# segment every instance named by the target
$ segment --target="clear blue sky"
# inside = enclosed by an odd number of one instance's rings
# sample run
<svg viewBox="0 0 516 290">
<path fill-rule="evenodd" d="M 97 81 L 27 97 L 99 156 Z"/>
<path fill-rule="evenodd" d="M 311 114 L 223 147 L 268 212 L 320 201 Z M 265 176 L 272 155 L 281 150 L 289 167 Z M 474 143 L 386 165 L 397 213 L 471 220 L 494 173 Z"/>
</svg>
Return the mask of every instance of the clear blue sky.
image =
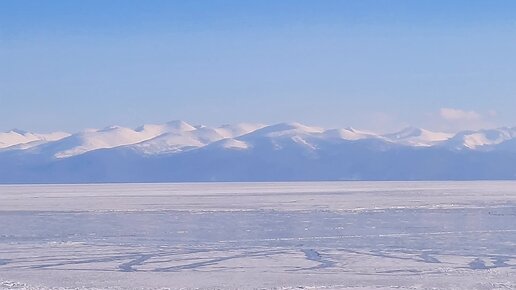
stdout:
<svg viewBox="0 0 516 290">
<path fill-rule="evenodd" d="M 459 1 L 397 1 L 393 0 L 317 1 L 218 1 L 214 0 L 154 1 L 50 1 L 1 0 L 0 5 L 0 130 L 15 128 L 40 131 L 63 130 L 74 131 L 88 127 L 102 127 L 114 124 L 128 126 L 179 119 L 212 125 L 245 121 L 268 123 L 293 120 L 311 124 L 332 127 L 353 126 L 381 130 L 391 130 L 405 125 L 445 127 L 438 112 L 443 108 L 462 110 L 465 118 L 482 125 L 516 125 L 516 1 L 469 0 Z"/>
</svg>

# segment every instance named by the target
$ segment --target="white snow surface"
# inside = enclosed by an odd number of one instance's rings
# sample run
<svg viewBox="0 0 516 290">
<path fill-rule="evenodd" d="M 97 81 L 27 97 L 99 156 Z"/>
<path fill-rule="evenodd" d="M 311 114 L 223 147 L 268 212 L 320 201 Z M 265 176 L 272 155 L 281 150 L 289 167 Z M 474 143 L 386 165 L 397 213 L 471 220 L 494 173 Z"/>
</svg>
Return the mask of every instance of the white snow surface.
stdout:
<svg viewBox="0 0 516 290">
<path fill-rule="evenodd" d="M 271 138 L 278 137 L 306 135 L 318 134 L 324 132 L 324 129 L 320 127 L 315 127 L 307 126 L 303 124 L 295 122 L 288 123 L 281 123 L 261 128 L 250 133 L 249 135 L 255 137 L 267 137 Z"/>
<path fill-rule="evenodd" d="M 306 182 L 298 183 L 115 184 L 93 185 L 0 185 L 0 289 L 83 289 L 422 289 L 516 289 L 516 182 Z"/>
<path fill-rule="evenodd" d="M 516 140 L 516 127 L 510 128 L 504 127 L 502 128 L 485 130 L 473 131 L 467 131 L 461 132 L 456 135 L 445 143 L 446 146 L 455 149 L 472 149 L 472 150 L 485 148 L 491 146 L 500 144 L 506 141 L 512 140 Z"/>
<path fill-rule="evenodd" d="M 324 137 L 327 138 L 336 138 L 346 140 L 356 140 L 372 138 L 381 138 L 380 136 L 374 133 L 365 131 L 357 130 L 353 128 L 349 127 L 351 128 L 339 129 L 330 129 L 325 131 L 324 133 Z"/>
<path fill-rule="evenodd" d="M 426 129 L 410 127 L 398 132 L 390 134 L 381 134 L 352 128 L 332 129 L 310 126 L 295 122 L 270 125 L 244 123 L 214 127 L 199 125 L 192 125 L 182 121 L 178 120 L 162 124 L 146 124 L 135 129 L 117 126 L 113 126 L 102 129 L 90 129 L 74 134 L 59 132 L 47 134 L 42 134 L 13 130 L 0 134 L 0 150 L 25 150 L 29 149 L 33 152 L 39 152 L 59 158 L 66 158 L 75 156 L 99 149 L 122 148 L 129 148 L 148 155 L 165 154 L 171 154 L 199 148 L 227 139 L 218 145 L 230 150 L 238 150 L 254 148 L 255 143 L 267 140 L 279 148 L 283 148 L 288 144 L 293 142 L 310 150 L 317 150 L 320 143 L 342 141 L 374 140 L 406 146 L 417 147 L 426 147 L 437 146 L 449 148 L 455 150 L 496 150 L 498 145 L 505 149 L 514 147 L 510 141 L 516 140 L 516 128 L 503 128 L 474 131 L 465 131 L 454 134 L 435 132 Z"/>
<path fill-rule="evenodd" d="M 225 138 L 232 138 L 244 135 L 262 128 L 266 127 L 267 126 L 262 124 L 246 123 L 241 123 L 239 124 L 232 124 L 234 125 L 228 124 L 224 125 L 215 129 L 219 134 Z"/>
<path fill-rule="evenodd" d="M 248 149 L 250 145 L 247 143 L 246 142 L 230 138 L 226 139 L 223 139 L 220 144 L 223 148 L 230 149 Z"/>
<path fill-rule="evenodd" d="M 384 135 L 385 138 L 390 141 L 395 143 L 413 146 L 422 146 L 426 147 L 434 145 L 447 140 L 454 136 L 452 134 L 440 132 L 435 132 L 428 130 L 413 127 L 409 127 L 399 132 L 391 134 Z"/>
<path fill-rule="evenodd" d="M 146 154 L 156 154 L 180 152 L 189 149 L 202 147 L 222 139 L 238 137 L 264 127 L 265 125 L 246 123 L 231 125 L 226 125 L 216 128 L 212 128 L 205 126 L 194 126 L 183 121 L 178 120 L 162 124 L 147 124 L 134 129 L 118 126 L 113 126 L 102 129 L 87 129 L 79 133 L 71 134 L 58 132 L 49 134 L 39 134 L 14 130 L 4 133 L 0 133 L 0 149 L 16 149 L 20 150 L 31 149 L 35 152 L 48 152 L 57 158 L 66 158 L 75 156 L 95 150 L 129 146 L 131 148 Z M 244 143 L 236 140 L 232 143 L 239 144 L 238 146 L 230 146 L 227 148 L 244 148 Z"/>
<path fill-rule="evenodd" d="M 64 138 L 70 135 L 70 134 L 63 132 L 56 132 L 45 134 L 40 134 L 28 132 L 14 129 L 7 132 L 0 132 L 0 149 L 2 149 L 18 145 L 34 144 L 38 142 L 45 142 L 56 141 Z M 20 146 L 25 149 L 32 146 Z"/>
<path fill-rule="evenodd" d="M 264 125 L 243 123 L 234 125 L 226 125 L 216 128 L 212 128 L 205 126 L 190 127 L 186 130 L 178 130 L 159 135 L 156 137 L 141 143 L 132 145 L 132 147 L 147 154 L 157 154 L 181 152 L 185 150 L 203 147 L 210 144 L 224 139 L 228 139 L 224 148 L 232 148 L 245 149 L 248 147 L 244 142 L 232 139 L 254 131 L 263 127 Z"/>
<path fill-rule="evenodd" d="M 117 126 L 113 126 L 100 130 L 90 130 L 75 134 L 59 141 L 63 147 L 62 151 L 56 153 L 54 157 L 61 158 L 65 158 L 85 153 L 93 150 L 116 147 L 126 145 L 138 143 L 149 139 L 156 135 L 154 129 L 138 131 L 127 128 Z"/>
</svg>

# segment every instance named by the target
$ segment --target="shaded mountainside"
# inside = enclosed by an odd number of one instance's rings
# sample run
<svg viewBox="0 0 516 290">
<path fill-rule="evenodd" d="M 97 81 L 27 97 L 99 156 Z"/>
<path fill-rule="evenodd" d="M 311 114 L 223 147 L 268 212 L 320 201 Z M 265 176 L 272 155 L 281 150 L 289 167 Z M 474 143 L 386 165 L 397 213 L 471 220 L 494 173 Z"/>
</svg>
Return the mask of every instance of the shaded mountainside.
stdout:
<svg viewBox="0 0 516 290">
<path fill-rule="evenodd" d="M 414 128 L 409 128 L 397 133 L 382 135 L 351 129 L 326 129 L 294 123 L 284 123 L 268 126 L 249 124 L 226 125 L 218 128 L 190 125 L 180 120 L 161 125 L 145 125 L 136 129 L 113 127 L 100 130 L 89 130 L 75 134 L 61 134 L 57 140 L 38 140 L 38 144 L 26 146 L 22 142 L 0 150 L 0 183 L 79 183 L 102 182 L 177 182 L 200 181 L 259 181 L 346 180 L 464 180 L 487 179 L 516 179 L 516 130 L 512 128 L 461 132 L 455 135 Z M 43 136 L 24 132 L 30 142 L 34 142 L 32 136 Z M 6 135 L 13 144 L 13 131 Z"/>
</svg>

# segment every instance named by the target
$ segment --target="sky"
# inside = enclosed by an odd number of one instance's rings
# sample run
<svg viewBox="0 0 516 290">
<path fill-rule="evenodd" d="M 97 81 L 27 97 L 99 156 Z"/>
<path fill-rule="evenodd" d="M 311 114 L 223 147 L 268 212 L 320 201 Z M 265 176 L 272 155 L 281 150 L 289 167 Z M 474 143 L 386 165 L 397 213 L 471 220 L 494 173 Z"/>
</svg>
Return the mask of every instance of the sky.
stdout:
<svg viewBox="0 0 516 290">
<path fill-rule="evenodd" d="M 387 132 L 411 126 L 447 131 L 516 125 L 516 1 L 493 0 L 401 1 L 394 0 L 320 1 L 287 0 L 233 1 L 205 0 L 148 1 L 88 0 L 45 1 L 1 0 L 0 5 L 0 132 L 14 128 L 44 132 L 59 130 L 73 131 L 117 125 L 134 127 L 146 123 L 159 123 L 179 119 L 196 124 L 216 125 L 243 122 L 273 123 L 291 121 L 327 127 L 353 127 Z"/>
</svg>

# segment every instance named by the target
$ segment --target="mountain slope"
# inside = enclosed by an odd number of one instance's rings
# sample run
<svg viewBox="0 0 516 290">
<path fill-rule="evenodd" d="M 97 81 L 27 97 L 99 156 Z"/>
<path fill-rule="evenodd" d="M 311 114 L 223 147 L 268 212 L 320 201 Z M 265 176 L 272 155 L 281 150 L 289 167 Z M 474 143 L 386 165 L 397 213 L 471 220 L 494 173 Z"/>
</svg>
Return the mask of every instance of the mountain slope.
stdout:
<svg viewBox="0 0 516 290">
<path fill-rule="evenodd" d="M 33 146 L 46 142 L 55 141 L 62 139 L 70 135 L 70 134 L 63 132 L 57 132 L 46 134 L 37 134 L 15 129 L 5 132 L 0 132 L 0 149 L 5 149 L 11 147 L 18 146 L 19 149 L 26 149 Z"/>
<path fill-rule="evenodd" d="M 503 128 L 493 129 L 474 131 L 468 131 L 460 132 L 442 144 L 444 146 L 451 149 L 458 150 L 470 149 L 471 150 L 486 150 L 493 149 L 495 145 L 508 141 L 516 139 L 516 127 L 512 128 L 505 127 Z"/>
<path fill-rule="evenodd" d="M 392 142 L 412 146 L 422 146 L 426 147 L 431 146 L 450 139 L 454 135 L 440 132 L 435 132 L 419 128 L 409 127 L 399 132 L 389 134 L 382 136 L 384 137 Z"/>
</svg>

